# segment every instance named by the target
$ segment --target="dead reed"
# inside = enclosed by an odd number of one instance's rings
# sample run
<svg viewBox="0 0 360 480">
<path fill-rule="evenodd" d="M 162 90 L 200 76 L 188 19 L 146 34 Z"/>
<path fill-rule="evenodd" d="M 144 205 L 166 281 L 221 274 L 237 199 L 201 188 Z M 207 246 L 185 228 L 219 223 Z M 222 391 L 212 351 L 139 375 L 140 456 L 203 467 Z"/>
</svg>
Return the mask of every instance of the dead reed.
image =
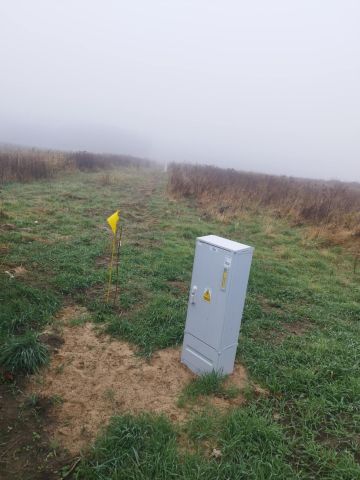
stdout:
<svg viewBox="0 0 360 480">
<path fill-rule="evenodd" d="M 98 154 L 87 152 L 76 152 L 48 151 L 36 149 L 4 149 L 0 150 L 0 184 L 15 181 L 25 182 L 38 179 L 51 177 L 60 171 L 83 170 L 99 170 L 112 168 L 116 166 L 148 166 L 152 163 L 146 159 L 134 157 L 127 155 Z"/>
<path fill-rule="evenodd" d="M 170 193 L 196 199 L 200 206 L 206 208 L 207 212 L 222 220 L 231 220 L 248 211 L 265 212 L 280 217 L 285 217 L 289 219 L 295 224 L 299 225 L 303 224 L 312 226 L 313 231 L 324 233 L 336 243 L 356 242 L 360 241 L 360 185 L 355 183 L 345 183 L 337 181 L 328 182 L 236 171 L 232 169 L 222 169 L 218 167 L 171 164 L 169 171 L 169 182 L 168 186 Z"/>
</svg>

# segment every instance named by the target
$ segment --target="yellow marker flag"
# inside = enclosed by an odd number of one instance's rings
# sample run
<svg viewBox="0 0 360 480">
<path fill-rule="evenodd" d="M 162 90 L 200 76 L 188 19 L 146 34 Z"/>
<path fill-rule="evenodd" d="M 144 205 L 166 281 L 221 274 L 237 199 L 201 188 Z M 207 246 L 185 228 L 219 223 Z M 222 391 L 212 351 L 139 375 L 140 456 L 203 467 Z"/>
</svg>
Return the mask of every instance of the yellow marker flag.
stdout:
<svg viewBox="0 0 360 480">
<path fill-rule="evenodd" d="M 112 230 L 114 235 L 116 235 L 117 228 L 117 224 L 119 220 L 119 210 L 118 210 L 106 219 L 108 220 L 107 221 L 110 226 Z"/>
<path fill-rule="evenodd" d="M 117 228 L 118 222 L 120 218 L 119 213 L 119 209 L 112 214 L 112 215 L 107 218 L 107 221 L 114 235 L 112 243 L 112 250 L 110 263 L 109 268 L 109 277 L 107 295 L 107 301 L 108 303 L 110 292 L 112 276 L 112 272 L 114 257 L 116 245 L 116 240 Z"/>
</svg>

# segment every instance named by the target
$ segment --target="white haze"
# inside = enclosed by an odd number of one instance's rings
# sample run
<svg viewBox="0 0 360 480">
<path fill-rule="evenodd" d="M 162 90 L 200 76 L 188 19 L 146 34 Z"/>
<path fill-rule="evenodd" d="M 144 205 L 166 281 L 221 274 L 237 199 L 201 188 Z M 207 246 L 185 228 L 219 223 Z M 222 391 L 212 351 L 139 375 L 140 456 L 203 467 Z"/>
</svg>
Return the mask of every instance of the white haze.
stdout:
<svg viewBox="0 0 360 480">
<path fill-rule="evenodd" d="M 360 181 L 360 2 L 356 0 L 126 0 L 1 0 L 0 8 L 0 141 L 55 148 L 131 153 L 151 157 L 163 161 L 185 161 L 207 163 L 269 173 Z"/>
</svg>

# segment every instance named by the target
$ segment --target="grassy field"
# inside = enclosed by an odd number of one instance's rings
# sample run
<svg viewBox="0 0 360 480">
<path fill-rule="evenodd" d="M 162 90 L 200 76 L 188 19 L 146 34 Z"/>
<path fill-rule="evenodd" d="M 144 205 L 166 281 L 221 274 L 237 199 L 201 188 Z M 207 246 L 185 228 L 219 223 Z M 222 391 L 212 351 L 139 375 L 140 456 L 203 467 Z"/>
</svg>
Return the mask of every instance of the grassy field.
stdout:
<svg viewBox="0 0 360 480">
<path fill-rule="evenodd" d="M 110 175 L 98 172 L 68 174 L 58 178 L 25 184 L 11 183 L 1 188 L 0 221 L 0 342 L 5 345 L 41 331 L 52 319 L 61 306 L 70 302 L 86 306 L 94 323 L 103 326 L 108 333 L 137 345 L 142 356 L 149 357 L 156 350 L 181 343 L 186 312 L 187 299 L 196 237 L 212 233 L 253 245 L 255 250 L 237 358 L 247 368 L 250 378 L 267 390 L 269 394 L 258 396 L 249 390 L 246 405 L 221 413 L 213 409 L 197 412 L 184 424 L 177 424 L 167 418 L 146 413 L 136 417 L 119 413 L 81 460 L 72 474 L 79 479 L 332 479 L 358 479 L 360 475 L 360 274 L 354 270 L 354 260 L 350 253 L 336 246 L 328 247 L 305 238 L 303 228 L 289 225 L 286 220 L 258 213 L 222 223 L 204 210 L 198 211 L 190 200 L 172 199 L 166 193 L 167 175 L 152 169 L 118 168 Z M 28 437 L 21 441 L 21 407 L 15 414 L 4 406 L 0 445 L 8 453 L 0 458 L 7 478 L 15 478 L 13 462 L 18 458 L 25 471 L 29 463 L 35 462 L 37 470 L 22 474 L 22 478 L 54 478 L 46 457 L 53 448 Z M 118 306 L 103 305 L 109 250 L 109 234 L 105 227 L 105 218 L 117 208 L 121 208 L 124 221 L 124 237 L 121 261 L 121 294 Z M 22 381 L 15 370 L 12 379 L 3 374 L 2 390 L 4 400 Z M 222 387 L 215 381 L 198 386 L 201 392 L 210 393 Z M 65 476 L 68 471 L 66 466 L 58 462 L 55 468 Z M 197 396 L 196 386 L 188 386 L 188 395 Z M 40 436 L 43 425 L 40 420 L 36 433 Z M 221 452 L 216 456 L 210 456 L 213 448 Z M 33 345 L 42 345 L 36 338 Z M 4 446 L 14 444 L 9 451 Z"/>
</svg>

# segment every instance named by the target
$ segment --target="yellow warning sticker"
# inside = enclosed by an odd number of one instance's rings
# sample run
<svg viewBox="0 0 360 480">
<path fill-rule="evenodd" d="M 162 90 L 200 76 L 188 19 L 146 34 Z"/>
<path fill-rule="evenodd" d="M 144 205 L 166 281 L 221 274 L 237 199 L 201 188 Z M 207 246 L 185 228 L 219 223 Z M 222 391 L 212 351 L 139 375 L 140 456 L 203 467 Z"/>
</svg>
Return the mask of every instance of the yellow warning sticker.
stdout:
<svg viewBox="0 0 360 480">
<path fill-rule="evenodd" d="M 227 281 L 228 274 L 228 270 L 226 269 L 224 269 L 222 277 L 221 288 L 221 289 L 225 290 Z"/>
<path fill-rule="evenodd" d="M 203 299 L 206 301 L 210 303 L 211 301 L 211 293 L 209 289 L 206 289 L 203 295 Z"/>
</svg>

